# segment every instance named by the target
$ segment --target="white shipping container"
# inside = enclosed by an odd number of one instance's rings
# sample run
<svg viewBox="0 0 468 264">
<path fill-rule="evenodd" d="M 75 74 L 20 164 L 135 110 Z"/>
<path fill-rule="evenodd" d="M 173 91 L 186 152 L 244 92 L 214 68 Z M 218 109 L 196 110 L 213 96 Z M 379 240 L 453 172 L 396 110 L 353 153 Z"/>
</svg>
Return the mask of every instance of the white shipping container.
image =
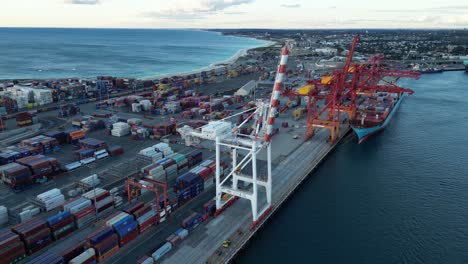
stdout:
<svg viewBox="0 0 468 264">
<path fill-rule="evenodd" d="M 111 196 L 109 196 L 107 197 L 102 200 L 97 202 L 95 206 L 96 206 L 97 209 L 99 209 L 111 203 L 113 203 L 113 197 Z"/>
<path fill-rule="evenodd" d="M 128 213 L 122 212 L 120 213 L 114 217 L 110 219 L 107 221 L 106 222 L 106 226 L 110 227 L 114 225 L 116 223 L 129 215 Z"/>
<path fill-rule="evenodd" d="M 32 214 L 31 210 L 27 210 L 25 211 L 24 211 L 20 213 L 19 212 L 19 217 L 21 222 L 24 222 L 29 220 L 33 217 Z"/>
<path fill-rule="evenodd" d="M 74 207 L 69 208 L 69 210 L 71 214 L 75 214 L 91 206 L 92 204 L 90 200 L 84 199 L 81 203 L 73 206 Z"/>
<path fill-rule="evenodd" d="M 167 242 L 152 254 L 153 259 L 156 261 L 158 261 L 160 259 L 168 252 L 172 249 L 172 244 L 168 242 Z"/>
<path fill-rule="evenodd" d="M 101 188 L 94 188 L 94 189 L 87 192 L 83 194 L 82 193 L 82 197 L 92 200 L 95 196 L 98 196 L 104 193 L 108 192 L 108 191 Z"/>
<path fill-rule="evenodd" d="M 6 224 L 9 220 L 8 219 L 8 211 L 6 207 L 4 206 L 0 206 L 0 225 Z"/>
<path fill-rule="evenodd" d="M 37 200 L 41 201 L 42 202 L 47 201 L 45 200 L 51 199 L 57 196 L 61 195 L 61 193 L 60 189 L 55 188 L 40 194 L 36 196 Z"/>
<path fill-rule="evenodd" d="M 87 250 L 73 259 L 68 263 L 72 264 L 81 264 L 86 262 L 95 256 L 95 250 L 92 248 L 91 248 Z"/>
<path fill-rule="evenodd" d="M 101 183 L 100 182 L 100 181 L 97 174 L 94 174 L 81 180 L 80 182 L 90 187 L 94 187 Z"/>
<path fill-rule="evenodd" d="M 147 257 L 143 262 L 142 260 L 141 264 L 154 264 L 154 259 L 152 257 Z"/>
<path fill-rule="evenodd" d="M 64 195 L 59 195 L 44 202 L 44 206 L 46 211 L 50 211 L 58 207 L 59 207 L 64 204 L 65 200 L 65 199 Z"/>
<path fill-rule="evenodd" d="M 214 139 L 218 136 L 222 137 L 229 134 L 232 128 L 232 124 L 230 122 L 222 121 L 213 121 L 215 122 L 211 122 L 207 125 L 202 128 L 202 136 L 207 139 Z"/>
</svg>

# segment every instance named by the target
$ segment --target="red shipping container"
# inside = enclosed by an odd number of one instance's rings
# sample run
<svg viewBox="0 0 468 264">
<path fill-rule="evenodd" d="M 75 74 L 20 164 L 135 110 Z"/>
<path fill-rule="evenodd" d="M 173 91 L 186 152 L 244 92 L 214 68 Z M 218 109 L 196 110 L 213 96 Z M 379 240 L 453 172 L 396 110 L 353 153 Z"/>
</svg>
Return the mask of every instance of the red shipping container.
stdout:
<svg viewBox="0 0 468 264">
<path fill-rule="evenodd" d="M 75 214 L 73 214 L 73 215 L 75 219 L 79 219 L 84 217 L 90 214 L 95 213 L 95 208 L 96 207 L 93 206 L 89 207 Z"/>
<path fill-rule="evenodd" d="M 142 216 L 148 212 L 152 210 L 152 206 L 149 204 L 146 205 L 140 209 L 136 211 L 135 211 L 133 215 L 136 217 L 134 218 L 138 218 Z"/>
<path fill-rule="evenodd" d="M 95 251 L 96 249 L 96 254 L 99 256 L 101 256 L 107 253 L 108 252 L 102 252 L 102 250 L 104 250 L 114 243 L 117 243 L 117 248 L 118 246 L 118 236 L 115 234 L 112 235 L 112 236 L 106 239 L 100 243 L 94 246 Z"/>
<path fill-rule="evenodd" d="M 115 247 L 103 255 L 98 257 L 97 260 L 98 263 L 101 263 L 111 256 L 116 252 L 119 250 L 119 246 L 117 244 Z"/>
<path fill-rule="evenodd" d="M 100 213 L 107 209 L 108 209 L 114 206 L 114 203 L 112 202 L 98 209 L 98 213 Z"/>
<path fill-rule="evenodd" d="M 138 229 L 136 229 L 128 233 L 127 234 L 127 235 L 122 238 L 121 239 L 119 242 L 120 247 L 122 247 L 127 244 L 131 241 L 135 239 L 139 234 Z"/>
<path fill-rule="evenodd" d="M 1 234 L 0 235 L 0 248 L 4 248 L 4 246 L 5 246 L 12 243 L 19 242 L 21 241 L 19 235 L 14 233 L 11 231 L 7 231 Z"/>
<path fill-rule="evenodd" d="M 79 255 L 84 252 L 84 245 L 83 243 L 79 243 L 73 247 L 66 250 L 60 254 L 64 259 L 64 262 L 67 263 L 71 260 Z"/>
<path fill-rule="evenodd" d="M 142 202 L 138 202 L 136 203 L 130 207 L 126 208 L 121 211 L 123 211 L 129 214 L 132 214 L 143 207 L 144 207 L 145 204 Z"/>
<path fill-rule="evenodd" d="M 13 248 L 8 251 L 6 251 L 2 253 L 0 253 L 0 264 L 3 264 L 14 263 L 25 257 L 26 253 L 24 246 L 22 243 L 19 243 Z"/>
<path fill-rule="evenodd" d="M 26 245 L 32 244 L 41 239 L 51 234 L 51 230 L 48 228 L 44 228 L 44 229 L 36 233 L 35 234 L 24 238 L 24 241 Z"/>
<path fill-rule="evenodd" d="M 12 227 L 12 231 L 18 234 L 24 238 L 32 235 L 45 228 L 47 228 L 47 222 L 36 218 L 33 218 L 23 223 L 16 225 Z"/>
<path fill-rule="evenodd" d="M 149 229 L 149 228 L 155 224 L 155 218 L 153 217 L 151 218 L 145 222 L 140 225 L 139 226 L 139 233 L 142 233 Z"/>
<path fill-rule="evenodd" d="M 66 218 L 60 222 L 50 227 L 53 230 L 51 231 L 55 231 L 59 229 L 68 225 L 69 224 L 74 222 L 73 216 L 71 214 L 70 216 Z"/>
<path fill-rule="evenodd" d="M 96 198 L 94 199 L 91 199 L 91 200 L 93 204 L 95 199 L 96 201 L 97 202 L 98 202 L 110 196 L 110 192 L 106 191 L 108 192 L 105 192 L 96 196 Z"/>
</svg>

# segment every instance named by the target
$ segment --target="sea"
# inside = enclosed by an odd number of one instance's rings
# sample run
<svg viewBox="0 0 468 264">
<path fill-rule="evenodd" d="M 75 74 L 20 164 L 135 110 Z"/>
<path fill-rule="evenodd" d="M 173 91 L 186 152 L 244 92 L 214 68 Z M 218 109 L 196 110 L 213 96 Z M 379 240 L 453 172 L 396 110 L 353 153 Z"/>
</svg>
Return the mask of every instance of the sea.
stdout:
<svg viewBox="0 0 468 264">
<path fill-rule="evenodd" d="M 354 135 L 349 135 L 309 177 L 258 233 L 236 259 L 235 263 L 249 264 L 260 263 L 360 263 L 384 264 L 407 263 L 468 263 L 468 74 L 463 72 L 444 72 L 446 73 L 421 75 L 420 80 L 400 80 L 400 85 L 413 89 L 416 93 L 405 98 L 386 130 L 361 144 L 357 143 Z"/>
<path fill-rule="evenodd" d="M 190 72 L 208 67 L 228 60 L 240 54 L 247 49 L 263 46 L 269 43 L 260 40 L 230 36 L 225 36 L 218 32 L 195 30 L 134 29 L 92 29 L 48 28 L 0 28 L 0 79 L 38 79 L 75 77 L 84 78 L 92 78 L 103 75 L 133 78 L 151 78 L 171 74 Z"/>
</svg>

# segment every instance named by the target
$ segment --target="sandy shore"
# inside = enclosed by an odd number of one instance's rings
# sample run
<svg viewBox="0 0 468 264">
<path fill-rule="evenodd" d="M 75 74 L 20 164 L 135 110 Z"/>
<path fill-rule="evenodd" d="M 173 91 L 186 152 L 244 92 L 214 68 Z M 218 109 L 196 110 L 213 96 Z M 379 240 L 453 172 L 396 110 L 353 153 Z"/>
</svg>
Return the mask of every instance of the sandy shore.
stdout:
<svg viewBox="0 0 468 264">
<path fill-rule="evenodd" d="M 190 71 L 184 72 L 179 72 L 167 74 L 163 74 L 142 78 L 144 80 L 151 80 L 171 77 L 174 76 L 183 76 L 195 74 L 199 74 L 203 71 L 209 71 L 220 68 L 225 67 L 233 67 L 238 60 L 244 56 L 248 54 L 249 51 L 257 48 L 268 47 L 278 44 L 276 43 L 278 42 L 246 37 L 238 37 L 243 38 L 253 39 L 264 42 L 263 44 L 249 49 L 242 49 L 238 51 L 232 56 L 226 60 L 220 62 L 214 63 L 208 66 Z"/>
</svg>

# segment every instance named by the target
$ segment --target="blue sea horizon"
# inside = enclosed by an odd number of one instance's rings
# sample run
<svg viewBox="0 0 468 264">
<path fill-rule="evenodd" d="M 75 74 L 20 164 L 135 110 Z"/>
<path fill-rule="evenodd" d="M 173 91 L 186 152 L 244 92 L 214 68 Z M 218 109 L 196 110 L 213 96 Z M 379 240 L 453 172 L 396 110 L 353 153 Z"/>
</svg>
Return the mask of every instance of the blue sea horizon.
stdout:
<svg viewBox="0 0 468 264">
<path fill-rule="evenodd" d="M 223 35 L 219 32 L 191 29 L 112 29 L 90 28 L 0 28 L 0 79 L 48 79 L 77 77 L 78 78 L 92 78 L 102 75 L 143 79 L 159 76 L 199 70 L 228 60 L 243 50 L 264 46 L 267 42 L 250 38 L 245 38 Z"/>
</svg>

